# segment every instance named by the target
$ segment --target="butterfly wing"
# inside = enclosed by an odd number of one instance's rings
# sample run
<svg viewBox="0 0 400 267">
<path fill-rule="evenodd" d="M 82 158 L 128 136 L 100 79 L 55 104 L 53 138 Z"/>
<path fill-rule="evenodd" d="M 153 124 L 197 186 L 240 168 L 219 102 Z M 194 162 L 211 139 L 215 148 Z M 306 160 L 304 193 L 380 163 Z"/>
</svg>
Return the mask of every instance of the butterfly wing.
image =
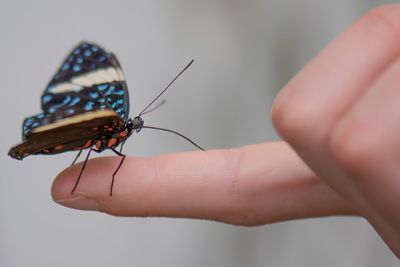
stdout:
<svg viewBox="0 0 400 267">
<path fill-rule="evenodd" d="M 109 97 L 108 104 L 120 115 L 122 119 L 127 120 L 129 115 L 129 96 L 124 76 L 119 63 L 114 54 L 107 52 L 102 48 L 95 44 L 87 42 L 82 42 L 73 49 L 68 55 L 48 85 L 41 98 L 42 102 L 42 111 L 49 113 L 53 113 L 58 109 L 66 105 L 71 106 L 83 99 L 88 99 L 100 97 Z M 98 86 L 98 90 L 102 92 L 99 97 L 92 89 Z"/>
<path fill-rule="evenodd" d="M 88 112 L 65 118 L 56 121 L 53 115 L 41 119 L 37 119 L 38 126 L 32 129 L 25 137 L 24 142 L 11 148 L 9 152 L 10 156 L 17 159 L 21 159 L 32 154 L 54 154 L 74 150 L 79 150 L 91 147 L 96 137 L 103 135 L 108 131 L 121 127 L 124 123 L 120 116 L 113 110 L 109 109 L 99 110 Z M 42 120 L 54 120 L 54 123 L 46 123 Z"/>
<path fill-rule="evenodd" d="M 47 154 L 58 153 L 83 147 L 101 133 L 94 129 L 99 129 L 105 125 L 120 125 L 129 118 L 129 96 L 125 80 L 119 63 L 116 57 L 95 44 L 86 42 L 82 42 L 71 51 L 48 85 L 41 98 L 43 113 L 32 116 L 25 119 L 22 126 L 23 143 L 14 147 L 10 151 L 11 156 L 21 159 L 25 156 L 32 154 Z M 100 118 L 99 115 L 105 115 L 105 118 Z"/>
<path fill-rule="evenodd" d="M 125 117 L 121 114 L 126 114 L 124 110 L 124 104 L 126 103 L 122 98 L 124 90 L 118 87 L 118 83 L 112 82 L 114 83 L 105 83 L 84 88 L 79 91 L 70 91 L 51 95 L 52 99 L 47 105 L 47 109 L 42 113 L 26 118 L 22 125 L 22 134 L 23 140 L 26 140 L 30 133 L 32 131 L 36 128 L 45 125 L 55 123 L 60 120 L 93 111 L 109 109 L 114 111 L 121 119 L 125 121 Z"/>
<path fill-rule="evenodd" d="M 126 121 L 129 115 L 129 95 L 124 77 L 119 63 L 116 57 L 99 46 L 95 44 L 86 42 L 82 42 L 73 49 L 68 55 L 48 85 L 41 98 L 43 113 L 25 119 L 23 125 L 22 134 L 24 141 L 31 130 L 36 127 L 46 124 L 52 123 L 60 119 L 77 115 L 89 111 L 99 109 L 113 109 L 122 119 Z"/>
</svg>

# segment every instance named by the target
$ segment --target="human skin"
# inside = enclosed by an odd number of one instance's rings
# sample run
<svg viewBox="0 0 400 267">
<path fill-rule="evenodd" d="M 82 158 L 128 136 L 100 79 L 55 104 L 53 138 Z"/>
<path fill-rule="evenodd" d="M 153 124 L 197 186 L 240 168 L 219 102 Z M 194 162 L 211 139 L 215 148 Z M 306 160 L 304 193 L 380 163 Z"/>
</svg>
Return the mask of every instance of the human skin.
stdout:
<svg viewBox="0 0 400 267">
<path fill-rule="evenodd" d="M 128 157 L 117 176 L 112 198 L 108 194 L 111 177 L 103 174 L 113 172 L 119 161 L 117 157 L 96 158 L 89 161 L 82 180 L 74 194 L 70 194 L 82 164 L 75 165 L 62 172 L 55 180 L 52 189 L 53 200 L 71 208 L 100 211 L 117 216 L 154 216 L 183 217 L 215 220 L 233 224 L 252 226 L 285 220 L 334 215 L 361 215 L 367 219 L 396 255 L 400 256 L 400 175 L 399 161 L 400 141 L 399 135 L 400 127 L 400 4 L 393 4 L 380 7 L 370 11 L 332 42 L 294 77 L 283 89 L 274 103 L 271 116 L 277 130 L 286 142 L 263 143 L 227 150 L 216 150 L 179 153 L 149 158 Z"/>
</svg>

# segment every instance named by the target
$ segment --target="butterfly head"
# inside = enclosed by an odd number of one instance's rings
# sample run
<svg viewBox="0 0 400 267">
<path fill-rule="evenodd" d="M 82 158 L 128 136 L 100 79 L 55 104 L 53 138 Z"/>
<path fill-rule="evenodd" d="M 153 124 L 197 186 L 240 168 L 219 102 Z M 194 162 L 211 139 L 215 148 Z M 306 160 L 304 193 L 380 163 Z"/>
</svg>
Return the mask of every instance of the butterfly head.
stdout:
<svg viewBox="0 0 400 267">
<path fill-rule="evenodd" d="M 134 117 L 136 118 L 130 119 L 129 119 L 127 123 L 127 128 L 129 132 L 133 131 L 140 132 L 144 124 L 144 123 L 143 119 L 139 116 Z"/>
</svg>

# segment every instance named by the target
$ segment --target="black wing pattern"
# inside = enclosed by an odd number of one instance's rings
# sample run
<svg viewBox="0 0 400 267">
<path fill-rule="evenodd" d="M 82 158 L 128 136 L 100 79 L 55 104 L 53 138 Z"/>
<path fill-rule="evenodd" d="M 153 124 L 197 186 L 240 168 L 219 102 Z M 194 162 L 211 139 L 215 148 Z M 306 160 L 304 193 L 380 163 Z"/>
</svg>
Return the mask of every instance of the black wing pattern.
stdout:
<svg viewBox="0 0 400 267">
<path fill-rule="evenodd" d="M 49 124 L 90 111 L 112 109 L 120 116 L 122 120 L 127 121 L 129 114 L 129 96 L 126 83 L 119 63 L 116 57 L 111 53 L 107 52 L 96 44 L 86 42 L 82 42 L 72 50 L 50 82 L 41 98 L 43 113 L 26 118 L 23 123 L 23 139 L 26 140 L 30 133 L 34 128 Z"/>
</svg>

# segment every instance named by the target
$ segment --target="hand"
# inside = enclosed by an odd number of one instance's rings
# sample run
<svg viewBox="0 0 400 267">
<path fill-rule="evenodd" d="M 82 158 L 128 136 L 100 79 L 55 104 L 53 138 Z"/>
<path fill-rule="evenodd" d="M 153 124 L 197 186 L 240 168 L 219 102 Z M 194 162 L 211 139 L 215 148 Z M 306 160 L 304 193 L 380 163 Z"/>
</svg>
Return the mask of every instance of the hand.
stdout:
<svg viewBox="0 0 400 267">
<path fill-rule="evenodd" d="M 400 4 L 383 7 L 370 12 L 335 40 L 285 87 L 274 105 L 272 117 L 277 129 L 291 147 L 282 142 L 260 144 L 237 149 L 181 153 L 152 158 L 128 158 L 116 178 L 113 197 L 107 196 L 112 173 L 118 163 L 117 157 L 99 158 L 89 161 L 83 177 L 74 196 L 70 193 L 81 166 L 79 164 L 67 169 L 56 178 L 52 190 L 53 197 L 58 203 L 73 208 L 95 210 L 122 216 L 161 216 L 203 218 L 244 225 L 255 225 L 291 219 L 339 214 L 361 214 L 367 218 L 395 253 L 400 256 L 400 214 L 399 210 L 400 186 L 399 177 L 400 114 L 399 110 L 400 88 Z"/>
<path fill-rule="evenodd" d="M 362 215 L 368 220 L 395 253 L 400 257 L 400 95 L 400 4 L 395 4 L 382 7 L 371 11 L 348 30 L 337 38 L 295 77 L 284 89 L 278 97 L 273 108 L 272 117 L 276 128 L 310 167 L 332 188 L 345 199 Z"/>
</svg>

